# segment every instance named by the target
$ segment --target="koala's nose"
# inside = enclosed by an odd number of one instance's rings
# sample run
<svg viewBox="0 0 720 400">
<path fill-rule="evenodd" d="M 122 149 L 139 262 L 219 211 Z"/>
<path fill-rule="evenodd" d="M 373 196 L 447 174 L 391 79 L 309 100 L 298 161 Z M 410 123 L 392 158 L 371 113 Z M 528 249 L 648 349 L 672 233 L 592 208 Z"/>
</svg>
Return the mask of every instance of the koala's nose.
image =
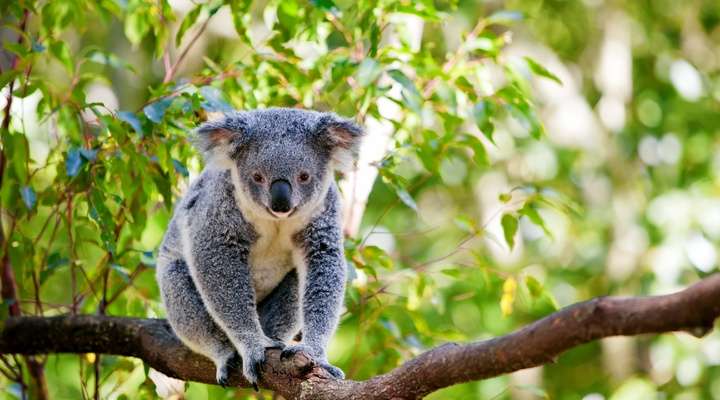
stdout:
<svg viewBox="0 0 720 400">
<path fill-rule="evenodd" d="M 284 180 L 276 180 L 271 183 L 270 190 L 271 202 L 270 207 L 272 211 L 284 213 L 290 211 L 291 207 L 291 187 L 288 181 Z"/>
</svg>

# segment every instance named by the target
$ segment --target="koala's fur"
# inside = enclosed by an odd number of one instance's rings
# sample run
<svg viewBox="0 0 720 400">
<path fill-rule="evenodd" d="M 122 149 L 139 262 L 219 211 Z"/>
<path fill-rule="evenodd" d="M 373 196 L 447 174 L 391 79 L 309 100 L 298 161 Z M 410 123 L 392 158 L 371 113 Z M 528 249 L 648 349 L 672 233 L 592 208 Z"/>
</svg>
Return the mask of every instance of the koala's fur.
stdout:
<svg viewBox="0 0 720 400">
<path fill-rule="evenodd" d="M 241 361 L 244 376 L 255 385 L 258 379 L 258 368 L 264 360 L 266 348 L 281 347 L 285 357 L 304 350 L 335 376 L 342 379 L 342 371 L 328 363 L 325 348 L 337 325 L 344 294 L 346 270 L 342 241 L 339 196 L 333 172 L 353 157 L 362 136 L 362 128 L 331 113 L 276 108 L 227 114 L 224 119 L 204 124 L 197 131 L 197 145 L 206 158 L 206 167 L 177 205 L 159 252 L 157 277 L 170 324 L 175 332 L 188 347 L 212 359 L 216 365 L 218 383 L 227 384 L 229 369 Z M 279 214 L 270 210 L 269 184 L 285 180 L 292 189 L 287 198 L 294 210 Z M 285 344 L 300 332 L 302 340 L 298 345 Z M 259 174 L 263 182 L 255 182 Z"/>
</svg>

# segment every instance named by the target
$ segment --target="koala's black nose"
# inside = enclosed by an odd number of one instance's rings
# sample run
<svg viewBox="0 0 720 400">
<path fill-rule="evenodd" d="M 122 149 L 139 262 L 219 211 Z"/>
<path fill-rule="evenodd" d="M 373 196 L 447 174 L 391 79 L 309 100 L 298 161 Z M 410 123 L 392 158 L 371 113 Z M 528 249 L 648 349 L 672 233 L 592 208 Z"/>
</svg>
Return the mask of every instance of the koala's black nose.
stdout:
<svg viewBox="0 0 720 400">
<path fill-rule="evenodd" d="M 271 202 L 270 207 L 272 211 L 284 213 L 290 211 L 291 207 L 291 187 L 288 181 L 284 180 L 276 180 L 271 183 L 270 190 Z"/>
</svg>

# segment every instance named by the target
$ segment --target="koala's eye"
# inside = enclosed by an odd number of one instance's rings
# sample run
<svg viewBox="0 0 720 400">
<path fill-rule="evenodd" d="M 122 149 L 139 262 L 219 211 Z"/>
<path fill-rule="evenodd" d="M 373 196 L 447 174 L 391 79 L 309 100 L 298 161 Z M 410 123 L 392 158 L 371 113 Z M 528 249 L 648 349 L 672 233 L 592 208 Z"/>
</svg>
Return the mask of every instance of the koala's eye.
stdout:
<svg viewBox="0 0 720 400">
<path fill-rule="evenodd" d="M 301 172 L 298 176 L 298 181 L 302 183 L 306 183 L 310 180 L 310 176 L 309 173 L 305 172 Z"/>
<path fill-rule="evenodd" d="M 253 181 L 260 184 L 264 182 L 264 177 L 259 173 L 254 173 L 252 177 Z"/>
</svg>

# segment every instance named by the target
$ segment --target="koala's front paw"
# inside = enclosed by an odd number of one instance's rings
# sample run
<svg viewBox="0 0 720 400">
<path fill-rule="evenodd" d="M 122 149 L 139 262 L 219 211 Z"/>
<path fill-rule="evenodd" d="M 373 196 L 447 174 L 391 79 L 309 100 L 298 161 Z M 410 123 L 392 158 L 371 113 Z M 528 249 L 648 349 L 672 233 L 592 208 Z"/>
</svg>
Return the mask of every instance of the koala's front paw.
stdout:
<svg viewBox="0 0 720 400">
<path fill-rule="evenodd" d="M 217 381 L 220 386 L 225 387 L 229 384 L 229 377 L 232 371 L 240 367 L 241 365 L 241 359 L 238 353 L 234 352 L 232 356 L 230 357 L 217 367 L 216 376 Z"/>
<path fill-rule="evenodd" d="M 281 354 L 281 359 L 286 360 L 293 357 L 296 354 L 302 352 L 311 356 L 317 363 L 320 366 L 330 373 L 334 377 L 338 379 L 344 379 L 345 376 L 343 371 L 339 368 L 332 365 L 328 362 L 323 352 L 314 351 L 311 347 L 304 344 L 297 344 L 285 348 Z"/>
<path fill-rule="evenodd" d="M 285 347 L 281 354 L 281 360 L 286 360 L 293 357 L 298 353 L 303 352 L 317 360 L 318 356 L 314 350 L 311 347 L 304 344 L 296 344 Z"/>
<path fill-rule="evenodd" d="M 253 346 L 246 347 L 242 353 L 241 363 L 243 375 L 252 385 L 255 390 L 260 391 L 257 384 L 260 376 L 262 365 L 265 361 L 265 352 L 269 349 L 277 349 L 282 350 L 285 348 L 285 344 L 278 340 L 268 338 L 264 338 L 260 343 Z"/>
<path fill-rule="evenodd" d="M 261 346 L 254 346 L 254 347 L 245 349 L 242 353 L 241 360 L 243 375 L 250 383 L 256 391 L 259 391 L 258 382 L 262 365 L 265 361 L 265 347 Z"/>
</svg>

